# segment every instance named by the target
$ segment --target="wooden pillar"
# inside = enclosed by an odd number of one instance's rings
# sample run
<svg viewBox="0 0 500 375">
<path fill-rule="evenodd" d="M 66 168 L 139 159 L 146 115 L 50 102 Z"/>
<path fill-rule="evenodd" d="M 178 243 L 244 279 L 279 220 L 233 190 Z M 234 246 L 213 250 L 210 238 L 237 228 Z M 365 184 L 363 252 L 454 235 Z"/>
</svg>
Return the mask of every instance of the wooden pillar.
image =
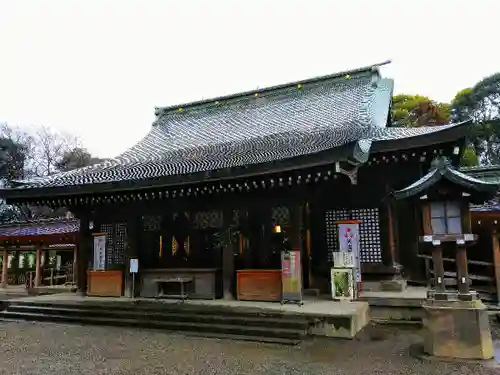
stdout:
<svg viewBox="0 0 500 375">
<path fill-rule="evenodd" d="M 494 270 L 496 286 L 496 292 L 498 304 L 500 305 L 500 252 L 499 235 L 496 229 L 493 229 L 492 236 L 492 242 L 493 258 Z"/>
<path fill-rule="evenodd" d="M 131 217 L 127 220 L 127 239 L 126 258 L 126 262 L 124 271 L 125 285 L 124 295 L 128 297 L 136 297 L 139 291 L 138 290 L 137 285 L 139 285 L 139 279 L 141 264 L 139 260 L 139 273 L 133 277 L 130 273 L 130 259 L 138 259 L 138 254 L 139 240 L 138 242 L 139 232 L 142 227 L 141 217 L 138 215 L 135 216 Z M 135 281 L 135 285 L 131 285 L 133 280 Z M 155 251 L 153 248 L 148 251 Z"/>
<path fill-rule="evenodd" d="M 40 244 L 36 244 L 36 250 L 35 271 L 35 285 L 33 286 L 37 287 L 41 286 L 42 282 L 42 270 L 41 263 L 42 249 Z"/>
<path fill-rule="evenodd" d="M 289 243 L 292 249 L 300 251 L 302 250 L 302 237 L 301 233 L 302 221 L 302 205 L 299 203 L 297 203 L 290 206 L 290 227 L 288 231 L 288 237 Z"/>
<path fill-rule="evenodd" d="M 230 300 L 234 299 L 234 290 L 233 290 L 235 270 L 234 257 L 233 228 L 231 228 L 233 217 L 233 209 L 226 209 L 223 213 L 223 225 L 224 237 L 226 240 L 222 249 L 222 263 L 223 285 L 223 295 L 224 299 Z"/>
<path fill-rule="evenodd" d="M 6 248 L 4 248 L 3 254 L 2 273 L 1 287 L 4 288 L 6 288 L 8 284 L 8 249 Z"/>
<path fill-rule="evenodd" d="M 438 245 L 433 248 L 432 256 L 433 264 L 434 269 L 435 291 L 439 293 L 445 293 L 444 272 L 444 266 L 442 249 L 441 245 Z"/>
<path fill-rule="evenodd" d="M 77 266 L 78 249 L 78 245 L 76 244 L 74 245 L 73 264 L 73 278 L 72 282 L 75 283 L 76 283 L 77 277 L 77 271 L 78 273 Z"/>
<path fill-rule="evenodd" d="M 80 218 L 79 243 L 77 255 L 77 290 L 80 295 L 85 295 L 87 291 L 87 274 L 89 254 L 91 250 L 91 233 L 89 227 L 89 217 L 85 215 Z"/>
<path fill-rule="evenodd" d="M 470 290 L 469 289 L 469 282 L 467 258 L 466 248 L 462 245 L 457 245 L 456 252 L 457 281 L 457 284 L 459 295 L 469 294 Z"/>
<path fill-rule="evenodd" d="M 398 262 L 398 258 L 396 249 L 395 226 L 395 220 L 394 215 L 393 202 L 389 199 L 387 199 L 385 208 L 387 213 L 387 224 L 388 234 L 387 232 L 388 250 L 387 265 L 391 266 Z"/>
<path fill-rule="evenodd" d="M 314 283 L 313 279 L 312 270 L 312 265 L 311 242 L 311 213 L 309 203 L 306 203 L 305 208 L 304 216 L 306 225 L 304 226 L 306 227 L 305 250 L 306 258 L 302 264 L 307 265 L 307 285 L 305 285 L 305 288 L 312 288 Z"/>
</svg>

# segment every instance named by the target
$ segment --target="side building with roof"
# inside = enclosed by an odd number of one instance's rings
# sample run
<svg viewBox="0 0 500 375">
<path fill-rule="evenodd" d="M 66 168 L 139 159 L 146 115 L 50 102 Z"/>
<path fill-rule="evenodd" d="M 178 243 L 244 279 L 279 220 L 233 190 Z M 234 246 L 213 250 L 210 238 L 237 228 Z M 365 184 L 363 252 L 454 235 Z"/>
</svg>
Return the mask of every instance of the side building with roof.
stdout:
<svg viewBox="0 0 500 375">
<path fill-rule="evenodd" d="M 363 281 L 395 279 L 426 279 L 420 263 L 418 238 L 423 232 L 421 208 L 410 199 L 395 200 L 393 193 L 411 185 L 428 174 L 433 161 L 445 157 L 451 169 L 458 165 L 466 140 L 469 122 L 439 126 L 412 128 L 391 127 L 390 109 L 394 82 L 381 76 L 378 65 L 233 95 L 154 110 L 156 118 L 149 133 L 134 146 L 114 159 L 95 165 L 38 179 L 16 181 L 15 187 L 1 190 L 1 195 L 11 204 L 33 204 L 69 208 L 80 220 L 78 263 L 78 288 L 91 294 L 114 295 L 132 293 L 129 259 L 138 259 L 139 269 L 134 290 L 137 295 L 148 297 L 173 293 L 178 286 L 160 280 L 184 279 L 187 294 L 192 298 L 229 298 L 275 300 L 281 299 L 281 251 L 285 245 L 300 251 L 303 289 L 330 293 L 330 272 L 334 252 L 339 250 L 338 222 L 345 220 L 359 221 L 360 268 Z M 91 289 L 100 279 L 99 293 Z"/>
<path fill-rule="evenodd" d="M 36 288 L 45 285 L 50 286 L 74 282 L 75 263 L 79 229 L 79 220 L 74 218 L 55 218 L 53 219 L 43 219 L 28 221 L 13 222 L 0 225 L 0 243 L 1 289 L 9 286 L 24 285 L 29 288 Z"/>
</svg>

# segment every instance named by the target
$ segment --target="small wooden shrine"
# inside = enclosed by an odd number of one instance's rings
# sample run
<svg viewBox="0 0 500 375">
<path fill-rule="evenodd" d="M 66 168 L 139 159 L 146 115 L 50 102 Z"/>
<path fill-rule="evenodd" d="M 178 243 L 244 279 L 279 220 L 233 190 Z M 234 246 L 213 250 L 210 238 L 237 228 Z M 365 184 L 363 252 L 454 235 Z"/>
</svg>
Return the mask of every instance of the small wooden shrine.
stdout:
<svg viewBox="0 0 500 375">
<path fill-rule="evenodd" d="M 44 280 L 43 269 L 48 269 L 47 279 L 51 283 L 64 276 L 65 280 L 74 273 L 76 254 L 76 245 L 78 241 L 79 223 L 78 219 L 58 218 L 10 223 L 0 226 L 0 246 L 3 255 L 0 259 L 2 270 L 1 287 L 4 288 L 8 285 L 15 285 L 24 284 L 30 287 L 37 287 L 42 285 Z M 64 272 L 63 276 L 57 275 Z"/>
<path fill-rule="evenodd" d="M 393 81 L 380 75 L 379 64 L 349 71 L 203 101 L 156 109 L 156 119 L 148 135 L 134 146 L 114 159 L 96 165 L 35 180 L 18 181 L 16 187 L 2 190 L 1 194 L 9 203 L 47 205 L 51 207 L 68 207 L 80 220 L 78 263 L 78 289 L 99 295 L 136 295 L 154 297 L 181 293 L 193 298 L 231 298 L 274 301 L 282 300 L 283 274 L 282 254 L 285 246 L 300 253 L 301 288 L 317 293 L 330 293 L 330 269 L 339 243 L 337 222 L 349 220 L 359 221 L 359 256 L 362 280 L 390 280 L 399 278 L 403 269 L 408 277 L 425 278 L 419 254 L 418 236 L 422 234 L 420 206 L 409 200 L 394 201 L 391 194 L 426 175 L 436 157 L 446 157 L 451 165 L 458 165 L 470 123 L 412 128 L 392 127 L 390 115 Z M 132 287 L 131 260 L 139 266 Z"/>
</svg>

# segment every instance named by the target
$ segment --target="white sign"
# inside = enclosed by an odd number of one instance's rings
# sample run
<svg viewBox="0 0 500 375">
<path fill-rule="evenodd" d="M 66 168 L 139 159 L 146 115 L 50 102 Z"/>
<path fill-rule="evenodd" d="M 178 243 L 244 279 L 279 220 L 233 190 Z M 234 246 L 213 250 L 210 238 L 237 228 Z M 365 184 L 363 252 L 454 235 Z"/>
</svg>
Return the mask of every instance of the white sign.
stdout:
<svg viewBox="0 0 500 375">
<path fill-rule="evenodd" d="M 133 273 L 138 273 L 139 264 L 138 259 L 134 258 L 132 259 L 130 259 L 130 273 L 135 274 Z"/>
<path fill-rule="evenodd" d="M 105 266 L 106 244 L 106 238 L 105 234 L 97 234 L 99 235 L 94 235 L 94 256 L 93 269 L 96 270 L 105 270 Z"/>
<path fill-rule="evenodd" d="M 354 266 L 356 269 L 356 282 L 361 282 L 361 272 L 360 257 L 359 234 L 359 223 L 339 223 L 338 226 L 339 250 L 342 252 L 352 253 L 354 260 Z"/>
<path fill-rule="evenodd" d="M 334 267 L 337 268 L 354 268 L 355 266 L 355 257 L 353 253 L 351 252 L 339 251 L 341 252 L 333 252 L 333 257 Z"/>
<path fill-rule="evenodd" d="M 56 270 L 60 270 L 61 266 L 62 260 L 60 255 L 57 255 L 56 266 Z"/>
</svg>

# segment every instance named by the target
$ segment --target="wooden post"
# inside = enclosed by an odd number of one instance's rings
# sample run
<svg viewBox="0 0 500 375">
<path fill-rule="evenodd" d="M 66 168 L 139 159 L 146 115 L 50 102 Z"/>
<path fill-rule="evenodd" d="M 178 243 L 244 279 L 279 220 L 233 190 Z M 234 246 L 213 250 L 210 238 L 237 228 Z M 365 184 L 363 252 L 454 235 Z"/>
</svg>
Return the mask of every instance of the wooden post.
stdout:
<svg viewBox="0 0 500 375">
<path fill-rule="evenodd" d="M 396 251 L 396 244 L 394 230 L 394 216 L 393 205 L 391 201 L 387 198 L 386 207 L 388 224 L 388 233 L 387 235 L 389 255 L 387 265 L 392 266 L 398 261 Z"/>
<path fill-rule="evenodd" d="M 432 256 L 433 262 L 434 274 L 434 278 L 435 282 L 434 283 L 436 292 L 441 293 L 445 293 L 444 270 L 444 264 L 442 251 L 442 247 L 439 245 L 433 248 Z"/>
<path fill-rule="evenodd" d="M 7 248 L 4 248 L 3 254 L 2 273 L 2 277 L 1 286 L 2 288 L 6 288 L 8 284 L 8 252 Z"/>
<path fill-rule="evenodd" d="M 41 270 L 42 272 L 41 265 L 41 256 L 42 252 L 41 245 L 37 243 L 36 248 L 36 253 L 35 272 L 35 287 L 39 287 L 41 284 Z"/>
<path fill-rule="evenodd" d="M 80 218 L 79 242 L 77 263 L 77 277 L 77 290 L 80 295 L 86 295 L 87 289 L 87 278 L 88 260 L 88 256 L 90 252 L 91 240 L 91 235 L 89 227 L 89 221 L 90 221 L 88 216 L 84 216 Z"/>
<path fill-rule="evenodd" d="M 222 230 L 225 232 L 224 236 L 226 240 L 222 242 L 224 242 L 224 246 L 222 250 L 222 262 L 223 284 L 223 295 L 224 299 L 229 300 L 234 300 L 233 289 L 234 277 L 235 273 L 234 256 L 234 245 L 232 241 L 232 232 L 231 225 L 233 218 L 233 209 L 226 209 L 223 213 L 223 226 Z"/>
<path fill-rule="evenodd" d="M 73 264 L 73 278 L 72 282 L 75 283 L 76 283 L 77 277 L 77 271 L 78 273 L 77 266 L 78 249 L 78 245 L 76 243 L 74 247 Z"/>
<path fill-rule="evenodd" d="M 302 206 L 298 203 L 290 206 L 290 226 L 289 233 L 288 237 L 291 248 L 294 250 L 302 251 L 302 238 L 301 234 L 302 220 Z"/>
<path fill-rule="evenodd" d="M 469 294 L 470 290 L 469 289 L 469 282 L 467 258 L 466 248 L 462 245 L 457 245 L 456 252 L 457 281 L 457 284 L 459 295 Z"/>
<path fill-rule="evenodd" d="M 492 236 L 492 241 L 493 259 L 495 279 L 496 286 L 496 290 L 498 305 L 500 305 L 500 246 L 499 242 L 498 233 L 496 229 L 493 229 Z"/>
</svg>

